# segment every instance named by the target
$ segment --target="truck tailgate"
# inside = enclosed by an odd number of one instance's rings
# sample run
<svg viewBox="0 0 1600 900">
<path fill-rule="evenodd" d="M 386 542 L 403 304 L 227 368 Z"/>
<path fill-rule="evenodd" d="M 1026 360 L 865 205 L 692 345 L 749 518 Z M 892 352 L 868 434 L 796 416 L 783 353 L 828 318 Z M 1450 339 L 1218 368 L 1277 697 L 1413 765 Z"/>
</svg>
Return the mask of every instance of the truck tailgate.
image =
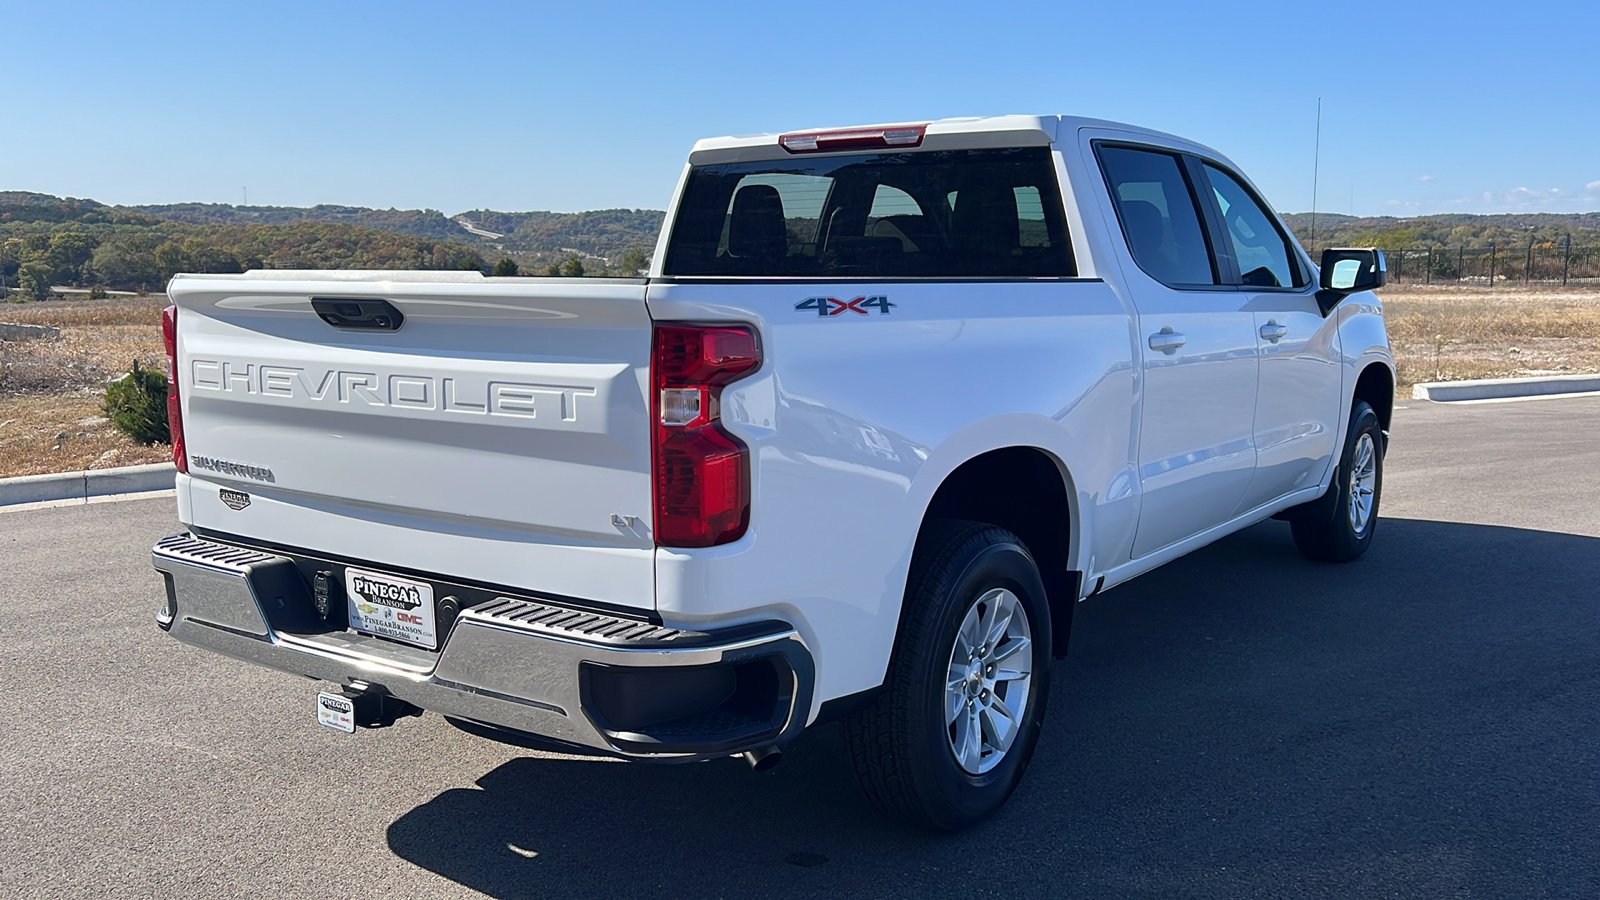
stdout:
<svg viewBox="0 0 1600 900">
<path fill-rule="evenodd" d="M 654 608 L 648 385 L 652 329 L 641 281 L 485 279 L 475 273 L 257 273 L 240 276 L 178 276 L 169 288 L 178 313 L 178 366 L 190 476 L 181 505 L 193 527 L 370 564 L 621 606 Z M 314 300 L 385 300 L 404 317 L 398 330 L 341 330 L 318 317 Z"/>
</svg>

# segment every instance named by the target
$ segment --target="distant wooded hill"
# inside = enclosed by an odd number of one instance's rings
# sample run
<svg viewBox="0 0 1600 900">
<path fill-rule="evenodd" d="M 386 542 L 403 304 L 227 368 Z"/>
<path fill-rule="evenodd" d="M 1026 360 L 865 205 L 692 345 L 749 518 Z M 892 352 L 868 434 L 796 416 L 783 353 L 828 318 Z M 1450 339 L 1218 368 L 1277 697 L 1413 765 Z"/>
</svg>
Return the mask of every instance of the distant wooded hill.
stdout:
<svg viewBox="0 0 1600 900">
<path fill-rule="evenodd" d="M 1354 246 L 1376 246 L 1388 249 L 1439 247 L 1485 248 L 1493 245 L 1503 248 L 1562 245 L 1570 234 L 1573 247 L 1600 246 L 1600 212 L 1577 214 L 1506 214 L 1488 215 L 1446 214 L 1404 218 L 1396 217 L 1364 217 L 1319 213 L 1315 219 L 1315 247 Z M 1283 217 L 1305 246 L 1312 247 L 1310 213 L 1296 213 Z"/>
<path fill-rule="evenodd" d="M 107 206 L 96 201 L 19 192 L 0 192 L 0 287 L 20 288 L 24 297 L 45 298 L 56 285 L 159 291 L 175 272 L 231 273 L 253 268 L 487 269 L 494 262 L 469 242 L 447 240 L 332 221 L 304 219 L 283 224 L 247 224 L 199 223 L 165 218 L 143 210 Z"/>
<path fill-rule="evenodd" d="M 235 272 L 250 268 L 319 268 L 468 269 L 541 275 L 555 267 L 567 274 L 633 275 L 647 264 L 665 215 L 660 210 L 616 209 L 572 213 L 472 210 L 450 217 L 437 210 L 404 210 L 322 205 L 307 208 L 195 203 L 120 207 L 89 200 L 26 192 L 0 192 L 0 288 L 22 287 L 33 295 L 47 295 L 51 286 L 64 284 L 157 290 L 176 271 Z M 1314 247 L 1375 245 L 1386 248 L 1559 246 L 1570 236 L 1573 247 L 1600 246 L 1600 213 L 1570 214 L 1438 215 L 1408 218 L 1318 214 Z M 1304 213 L 1285 216 L 1302 243 L 1312 247 L 1311 216 Z"/>
<path fill-rule="evenodd" d="M 431 239 L 460 242 L 478 249 L 487 257 L 502 252 L 525 266 L 578 256 L 591 270 L 619 263 L 630 251 L 652 252 L 664 215 L 663 211 L 618 209 L 568 213 L 544 212 L 505 212 L 483 209 L 473 210 L 450 217 L 437 210 L 402 210 L 323 205 L 307 208 L 283 207 L 243 207 L 226 204 L 176 204 L 129 207 L 125 209 L 167 221 L 212 225 L 286 225 L 308 222 L 337 223 Z"/>
<path fill-rule="evenodd" d="M 607 210 L 576 213 L 475 211 L 452 218 L 436 210 L 387 210 L 327 205 L 306 208 L 241 206 L 200 203 L 118 207 L 91 200 L 27 192 L 0 192 L 0 289 L 21 287 L 26 295 L 46 296 L 56 284 L 157 291 L 175 271 L 233 273 L 252 268 L 472 269 L 503 274 L 546 274 L 557 269 L 568 275 L 634 275 L 647 266 L 664 213 L 650 210 Z"/>
</svg>

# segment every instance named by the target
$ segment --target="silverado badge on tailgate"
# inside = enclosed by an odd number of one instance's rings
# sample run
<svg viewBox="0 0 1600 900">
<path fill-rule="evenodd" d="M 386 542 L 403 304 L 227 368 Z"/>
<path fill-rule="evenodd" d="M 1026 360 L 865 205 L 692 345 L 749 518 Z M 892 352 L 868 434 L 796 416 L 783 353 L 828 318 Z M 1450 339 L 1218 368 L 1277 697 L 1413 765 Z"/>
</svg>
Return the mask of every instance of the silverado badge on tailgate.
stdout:
<svg viewBox="0 0 1600 900">
<path fill-rule="evenodd" d="M 417 645 L 431 650 L 437 647 L 436 621 L 432 586 L 425 583 L 347 567 L 344 572 L 350 625 L 354 630 Z"/>
</svg>

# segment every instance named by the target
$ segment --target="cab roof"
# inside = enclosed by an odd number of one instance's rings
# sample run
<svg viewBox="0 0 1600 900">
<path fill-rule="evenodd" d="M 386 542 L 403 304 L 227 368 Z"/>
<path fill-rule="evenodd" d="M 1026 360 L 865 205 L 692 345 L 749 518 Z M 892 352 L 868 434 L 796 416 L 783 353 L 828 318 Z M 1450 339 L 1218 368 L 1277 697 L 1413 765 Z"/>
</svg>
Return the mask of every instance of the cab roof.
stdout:
<svg viewBox="0 0 1600 900">
<path fill-rule="evenodd" d="M 785 149 L 784 143 L 817 135 L 863 135 L 920 130 L 921 138 L 915 146 L 896 147 L 892 141 L 879 147 L 882 151 L 1003 148 L 1025 146 L 1047 146 L 1082 127 L 1105 128 L 1158 139 L 1163 142 L 1194 143 L 1178 137 L 1154 130 L 1111 121 L 1067 116 L 1005 115 L 1001 116 L 949 118 L 929 121 L 804 129 L 782 133 L 766 133 L 706 138 L 697 142 L 690 154 L 690 163 L 696 165 L 729 163 L 791 157 L 794 151 Z M 834 151 L 820 148 L 806 152 L 859 152 L 870 147 L 853 146 Z"/>
</svg>

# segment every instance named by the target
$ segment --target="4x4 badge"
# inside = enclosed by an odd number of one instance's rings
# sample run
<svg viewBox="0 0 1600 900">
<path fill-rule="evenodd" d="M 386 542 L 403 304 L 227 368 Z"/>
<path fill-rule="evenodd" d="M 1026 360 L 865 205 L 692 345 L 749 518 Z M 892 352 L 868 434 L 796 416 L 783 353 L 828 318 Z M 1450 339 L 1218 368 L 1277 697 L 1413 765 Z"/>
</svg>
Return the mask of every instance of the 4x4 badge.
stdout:
<svg viewBox="0 0 1600 900">
<path fill-rule="evenodd" d="M 875 308 L 882 314 L 888 314 L 896 304 L 889 302 L 886 295 L 856 297 L 848 302 L 830 297 L 816 297 L 808 298 L 796 304 L 795 310 L 814 310 L 819 317 L 834 317 L 849 311 L 868 316 L 868 310 Z"/>
</svg>

